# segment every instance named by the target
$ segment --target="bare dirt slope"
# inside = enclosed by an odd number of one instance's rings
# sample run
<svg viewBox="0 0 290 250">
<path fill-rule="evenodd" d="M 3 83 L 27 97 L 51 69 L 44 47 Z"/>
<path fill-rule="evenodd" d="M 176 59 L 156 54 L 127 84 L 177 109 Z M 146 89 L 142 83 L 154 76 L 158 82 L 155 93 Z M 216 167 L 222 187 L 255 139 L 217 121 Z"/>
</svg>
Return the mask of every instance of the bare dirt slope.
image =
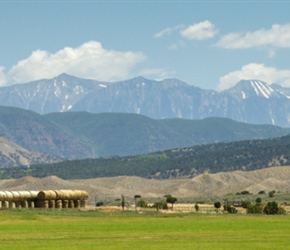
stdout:
<svg viewBox="0 0 290 250">
<path fill-rule="evenodd" d="M 117 198 L 123 195 L 132 197 L 137 194 L 143 197 L 162 197 L 166 194 L 170 194 L 177 197 L 189 197 L 221 195 L 247 190 L 253 193 L 257 193 L 262 190 L 267 191 L 275 190 L 284 191 L 290 191 L 290 166 L 288 167 L 277 167 L 248 172 L 238 171 L 224 173 L 210 174 L 203 174 L 190 179 L 164 180 L 146 179 L 138 177 L 121 176 L 119 177 L 76 180 L 63 180 L 57 177 L 53 176 L 42 178 L 25 177 L 20 179 L 4 180 L 0 180 L 0 190 L 45 190 L 50 189 L 54 190 L 61 189 L 79 189 L 86 190 L 89 194 L 90 202 L 93 203 L 96 196 L 103 195 L 113 196 Z"/>
</svg>

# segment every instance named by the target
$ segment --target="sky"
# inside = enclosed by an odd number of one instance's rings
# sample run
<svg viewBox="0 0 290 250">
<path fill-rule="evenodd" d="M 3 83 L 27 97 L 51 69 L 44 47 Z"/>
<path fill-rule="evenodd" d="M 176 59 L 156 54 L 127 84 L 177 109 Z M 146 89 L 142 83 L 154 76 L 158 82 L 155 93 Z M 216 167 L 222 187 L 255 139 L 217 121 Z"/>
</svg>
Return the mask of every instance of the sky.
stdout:
<svg viewBox="0 0 290 250">
<path fill-rule="evenodd" d="M 221 91 L 233 87 L 240 79 L 258 79 L 270 84 L 275 83 L 290 88 L 290 1 L 249 1 L 245 0 L 179 1 L 120 0 L 116 1 L 51 1 L 47 0 L 37 1 L 4 1 L 0 0 L 0 86 L 3 87 L 18 83 L 24 83 L 45 78 L 49 79 L 64 73 L 83 78 L 109 82 L 120 81 L 140 76 L 157 81 L 166 78 L 175 78 L 197 87 Z"/>
</svg>

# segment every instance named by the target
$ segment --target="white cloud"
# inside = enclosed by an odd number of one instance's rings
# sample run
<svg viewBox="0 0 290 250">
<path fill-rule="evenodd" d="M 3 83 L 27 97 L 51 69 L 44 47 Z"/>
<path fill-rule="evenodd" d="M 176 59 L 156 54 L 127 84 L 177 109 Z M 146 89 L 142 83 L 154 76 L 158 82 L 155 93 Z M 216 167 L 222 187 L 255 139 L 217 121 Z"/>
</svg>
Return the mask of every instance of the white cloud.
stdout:
<svg viewBox="0 0 290 250">
<path fill-rule="evenodd" d="M 4 72 L 3 72 L 5 68 L 0 66 L 0 87 L 5 86 L 7 82 L 6 76 Z"/>
<path fill-rule="evenodd" d="M 21 61 L 20 61 L 9 70 L 8 75 L 12 82 L 13 83 L 19 83 L 46 78 L 51 78 L 64 72 L 79 77 L 95 79 L 103 81 L 112 81 L 121 80 L 129 77 L 131 69 L 137 64 L 146 60 L 146 58 L 144 54 L 140 52 L 130 52 L 132 51 L 120 52 L 111 50 L 107 50 L 102 47 L 101 43 L 94 41 L 90 41 L 76 48 L 67 47 L 53 54 L 42 50 L 36 50 L 27 58 Z"/>
<path fill-rule="evenodd" d="M 154 78 L 159 79 L 172 78 L 175 74 L 177 72 L 171 71 L 166 70 L 168 69 L 161 68 L 148 68 L 141 70 L 140 75 L 144 76 L 144 77 L 146 76 L 151 78 L 152 77 L 156 77 Z"/>
<path fill-rule="evenodd" d="M 175 31 L 180 29 L 184 26 L 180 25 L 178 25 L 174 27 L 170 27 L 166 28 L 159 32 L 154 35 L 155 38 L 161 38 L 167 35 L 170 35 Z"/>
<path fill-rule="evenodd" d="M 220 91 L 227 89 L 233 86 L 239 81 L 243 79 L 245 80 L 250 79 L 256 79 L 267 82 L 268 84 L 277 83 L 281 83 L 282 86 L 286 87 L 290 87 L 290 70 L 279 70 L 275 68 L 271 67 L 267 67 L 263 64 L 261 64 L 252 63 L 244 66 L 239 70 L 231 72 L 224 76 L 220 78 L 218 89 Z"/>
<path fill-rule="evenodd" d="M 275 47 L 284 48 L 290 48 L 290 24 L 281 25 L 277 24 L 273 24 L 271 28 L 267 30 L 265 29 L 261 29 L 253 32 L 241 33 L 231 33 L 224 36 L 215 45 L 222 48 L 231 49 L 239 49 L 257 47 L 266 45 Z"/>
<path fill-rule="evenodd" d="M 180 34 L 185 38 L 191 40 L 206 40 L 212 38 L 218 33 L 218 29 L 214 28 L 216 27 L 209 21 L 207 20 L 199 23 L 195 24 L 194 24 L 181 31 Z"/>
</svg>

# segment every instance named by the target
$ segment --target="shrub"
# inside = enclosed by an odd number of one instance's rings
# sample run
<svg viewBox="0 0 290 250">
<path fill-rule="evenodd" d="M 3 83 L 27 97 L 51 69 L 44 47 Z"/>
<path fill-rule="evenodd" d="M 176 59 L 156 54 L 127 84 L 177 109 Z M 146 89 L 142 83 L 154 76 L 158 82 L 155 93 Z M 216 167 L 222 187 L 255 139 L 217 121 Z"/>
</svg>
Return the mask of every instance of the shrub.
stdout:
<svg viewBox="0 0 290 250">
<path fill-rule="evenodd" d="M 138 201 L 137 204 L 138 207 L 143 207 L 143 208 L 148 206 L 146 201 L 142 199 Z"/>
<path fill-rule="evenodd" d="M 250 205 L 247 209 L 247 214 L 262 214 L 263 212 L 263 206 L 262 204 L 258 204 L 258 203 L 254 205 Z"/>
<path fill-rule="evenodd" d="M 268 193 L 270 198 L 276 197 L 275 196 L 275 190 L 274 190 L 272 191 L 271 191 Z"/>
<path fill-rule="evenodd" d="M 195 208 L 196 212 L 200 209 L 199 208 L 198 204 L 195 204 Z"/>
<path fill-rule="evenodd" d="M 234 214 L 238 212 L 236 208 L 232 206 L 228 205 L 224 205 L 224 210 L 228 212 L 229 213 Z"/>
<path fill-rule="evenodd" d="M 166 202 L 165 202 L 159 201 L 161 202 L 155 202 L 152 207 L 157 209 L 157 211 L 160 209 L 166 209 L 167 211 L 168 207 L 168 206 Z"/>
<path fill-rule="evenodd" d="M 218 201 L 219 202 L 215 202 L 214 205 L 215 208 L 218 209 L 221 207 L 221 203 Z"/>
<path fill-rule="evenodd" d="M 245 190 L 240 193 L 243 195 L 249 195 L 250 194 L 249 191 Z"/>
<path fill-rule="evenodd" d="M 104 202 L 97 202 L 96 205 L 97 207 L 105 205 L 104 204 Z"/>
<path fill-rule="evenodd" d="M 246 208 L 246 209 L 250 206 L 252 205 L 250 201 L 246 200 L 248 201 L 242 201 L 241 203 L 241 207 Z"/>
<path fill-rule="evenodd" d="M 278 208 L 278 203 L 274 201 L 272 202 L 268 202 L 263 211 L 265 214 L 272 215 L 277 214 L 279 209 Z"/>
<path fill-rule="evenodd" d="M 263 200 L 259 197 L 255 200 L 257 204 L 258 203 L 261 203 L 262 201 Z"/>
<path fill-rule="evenodd" d="M 259 191 L 258 194 L 265 194 L 265 191 L 263 190 L 261 191 Z"/>
</svg>

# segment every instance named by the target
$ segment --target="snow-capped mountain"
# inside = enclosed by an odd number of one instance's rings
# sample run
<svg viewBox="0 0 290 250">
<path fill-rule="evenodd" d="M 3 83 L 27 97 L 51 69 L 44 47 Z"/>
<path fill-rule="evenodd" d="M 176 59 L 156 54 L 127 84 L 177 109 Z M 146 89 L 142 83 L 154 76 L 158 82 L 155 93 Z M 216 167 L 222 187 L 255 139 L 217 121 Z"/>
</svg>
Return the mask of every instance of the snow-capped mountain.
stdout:
<svg viewBox="0 0 290 250">
<path fill-rule="evenodd" d="M 141 114 L 156 119 L 173 118 L 196 119 L 200 119 L 208 117 L 225 117 L 246 123 L 261 124 L 270 124 L 282 126 L 290 126 L 290 89 L 274 84 L 268 84 L 259 80 L 242 80 L 233 87 L 224 91 L 219 92 L 212 90 L 205 90 L 185 83 L 176 79 L 167 79 L 160 81 L 151 80 L 141 77 L 134 78 L 129 80 L 111 83 L 92 80 L 87 80 L 63 74 L 58 77 L 5 87 L 0 88 L 0 105 L 7 106 L 13 106 L 27 109 L 42 114 L 54 112 L 77 111 L 86 111 L 94 113 L 109 112 L 120 112 Z"/>
</svg>

